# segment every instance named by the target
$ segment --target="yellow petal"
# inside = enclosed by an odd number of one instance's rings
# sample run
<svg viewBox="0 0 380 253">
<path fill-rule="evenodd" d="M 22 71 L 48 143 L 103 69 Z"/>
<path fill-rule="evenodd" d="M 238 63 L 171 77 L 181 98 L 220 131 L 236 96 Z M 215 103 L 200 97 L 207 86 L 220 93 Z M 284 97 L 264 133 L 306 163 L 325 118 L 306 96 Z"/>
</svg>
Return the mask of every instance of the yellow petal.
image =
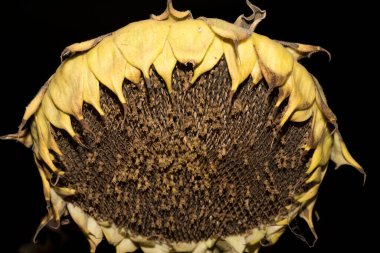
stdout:
<svg viewBox="0 0 380 253">
<path fill-rule="evenodd" d="M 318 106 L 323 114 L 330 123 L 334 125 L 335 128 L 337 128 L 337 119 L 335 115 L 329 107 L 328 107 L 326 98 L 323 92 L 322 88 L 317 79 L 313 76 L 313 80 L 315 84 L 317 93 L 316 100 Z"/>
<path fill-rule="evenodd" d="M 298 201 L 300 203 L 305 203 L 316 196 L 317 195 L 320 184 L 317 184 L 314 186 L 309 190 L 307 192 L 295 197 L 296 201 Z"/>
<path fill-rule="evenodd" d="M 170 252 L 170 248 L 166 245 L 163 245 L 157 244 L 153 247 L 149 247 L 141 246 L 141 250 L 145 253 L 168 253 Z"/>
<path fill-rule="evenodd" d="M 285 227 L 283 226 L 268 226 L 266 230 L 266 238 L 269 243 L 269 245 L 271 245 L 275 244 L 280 237 L 284 232 L 285 231 Z"/>
<path fill-rule="evenodd" d="M 213 248 L 215 243 L 216 243 L 216 239 L 207 239 L 209 240 L 205 241 L 206 246 L 209 248 Z"/>
<path fill-rule="evenodd" d="M 136 245 L 129 239 L 125 238 L 116 246 L 116 253 L 123 253 L 134 252 L 138 249 Z"/>
<path fill-rule="evenodd" d="M 201 17 L 197 19 L 204 21 L 212 30 L 215 33 L 221 37 L 225 39 L 228 39 L 234 41 L 241 41 L 246 39 L 250 37 L 252 33 L 248 30 L 233 24 L 220 19 Z"/>
<path fill-rule="evenodd" d="M 61 216 L 66 209 L 66 204 L 64 200 L 52 189 L 51 190 L 51 202 L 54 213 L 55 221 L 56 219 L 57 224 L 59 224 Z"/>
<path fill-rule="evenodd" d="M 37 125 L 35 120 L 32 120 L 30 126 L 30 134 L 32 138 L 32 143 L 39 143 L 38 136 Z M 39 145 L 32 145 L 31 147 L 33 151 L 35 156 L 36 156 L 36 159 L 41 160 L 41 158 L 39 154 Z"/>
<path fill-rule="evenodd" d="M 154 62 L 154 65 L 157 72 L 164 80 L 167 86 L 169 93 L 172 91 L 172 73 L 175 67 L 177 61 L 173 53 L 170 45 L 168 41 L 167 41 L 162 52 L 157 58 Z"/>
<path fill-rule="evenodd" d="M 313 80 L 312 77 L 309 73 L 302 65 L 297 62 L 294 62 L 293 70 L 294 78 L 294 84 L 296 88 L 292 94 L 289 100 L 295 100 L 295 103 L 297 103 L 297 107 L 295 108 L 302 110 L 309 107 L 315 101 L 316 93 L 316 88 Z M 288 102 L 291 103 L 291 101 Z"/>
<path fill-rule="evenodd" d="M 103 237 L 103 233 L 100 227 L 97 223 L 94 218 L 90 217 L 88 217 L 87 224 L 87 229 L 89 232 L 88 237 L 89 245 L 90 243 L 91 252 L 95 252 L 96 250 L 97 245 L 102 241 Z"/>
<path fill-rule="evenodd" d="M 100 97 L 99 82 L 96 78 L 94 74 L 86 67 L 84 67 L 83 70 L 82 80 L 83 84 L 83 98 L 85 102 L 93 106 L 100 115 L 103 116 L 104 112 L 101 107 L 100 102 Z"/>
<path fill-rule="evenodd" d="M 83 52 L 87 51 L 94 47 L 106 37 L 110 36 L 112 34 L 110 33 L 108 34 L 102 35 L 96 38 L 88 40 L 83 42 L 75 43 L 71 45 L 66 47 L 61 54 L 61 60 L 65 57 L 73 55 L 76 53 Z"/>
<path fill-rule="evenodd" d="M 76 135 L 75 134 L 71 124 L 71 120 L 69 115 L 65 113 L 58 109 L 52 101 L 50 95 L 49 97 L 48 95 L 44 97 L 42 104 L 42 110 L 47 120 L 54 126 L 58 128 L 63 129 L 72 136 Z"/>
<path fill-rule="evenodd" d="M 119 232 L 115 225 L 113 223 L 112 225 L 108 227 L 109 226 L 100 226 L 104 234 L 104 235 L 109 243 L 113 245 L 118 245 L 124 238 Z"/>
<path fill-rule="evenodd" d="M 251 235 L 248 235 L 246 239 L 246 243 L 249 245 L 254 245 L 258 243 L 263 239 L 265 235 L 265 231 L 264 230 L 260 230 L 256 228 L 254 228 L 250 234 Z"/>
<path fill-rule="evenodd" d="M 53 151 L 60 156 L 62 156 L 63 155 L 55 140 L 53 135 L 51 131 L 49 131 L 49 139 L 48 148 Z"/>
<path fill-rule="evenodd" d="M 140 83 L 141 77 L 141 71 L 138 69 L 134 67 L 127 62 L 126 65 L 125 74 L 125 78 L 135 84 L 136 84 Z"/>
<path fill-rule="evenodd" d="M 312 158 L 311 163 L 306 173 L 309 174 L 314 171 L 314 170 L 318 165 L 321 159 L 322 155 L 323 144 L 324 143 L 320 142 L 314 151 Z"/>
<path fill-rule="evenodd" d="M 170 22 L 166 21 L 146 20 L 130 24 L 129 25 L 115 32 L 113 36 L 115 42 L 117 46 L 121 51 L 125 59 L 132 65 L 142 71 L 145 78 L 149 78 L 149 70 L 154 61 L 162 51 L 166 41 L 170 28 Z"/>
<path fill-rule="evenodd" d="M 327 54 L 330 60 L 331 58 L 331 54 L 325 49 L 319 46 L 290 42 L 280 41 L 276 41 L 278 42 L 284 46 L 293 56 L 296 60 L 297 60 L 301 59 L 305 57 L 309 57 L 313 54 L 319 52 L 323 52 Z"/>
<path fill-rule="evenodd" d="M 291 220 L 288 216 L 288 218 L 283 219 L 275 223 L 277 224 L 275 225 L 284 226 L 288 225 L 291 221 Z"/>
<path fill-rule="evenodd" d="M 294 85 L 294 79 L 292 75 L 290 75 L 283 85 L 279 87 L 279 94 L 276 103 L 275 107 L 279 107 L 285 99 L 289 97 L 293 89 Z"/>
<path fill-rule="evenodd" d="M 364 180 L 365 182 L 366 174 L 363 169 L 354 159 L 349 152 L 338 130 L 336 130 L 333 135 L 334 143 L 332 148 L 331 159 L 336 165 L 336 169 L 337 168 L 343 165 L 349 165 L 353 167 L 358 170 L 358 171 L 364 175 Z"/>
<path fill-rule="evenodd" d="M 43 111 L 38 111 L 36 115 L 35 116 L 36 125 L 38 138 L 38 148 L 39 154 L 42 159 L 50 169 L 54 172 L 58 172 L 59 174 L 63 174 L 63 172 L 59 171 L 53 163 L 51 157 L 49 150 L 49 143 L 50 131 L 49 126 L 42 112 Z"/>
<path fill-rule="evenodd" d="M 235 52 L 234 44 L 232 42 L 224 41 L 223 42 L 223 48 L 224 54 L 228 67 L 232 82 L 232 87 L 237 87 L 240 83 L 240 76 L 238 62 L 237 56 Z"/>
<path fill-rule="evenodd" d="M 19 130 L 17 133 L 0 136 L 1 141 L 2 140 L 15 140 L 21 143 L 26 147 L 29 148 L 33 145 L 33 141 L 32 136 L 29 129 L 22 129 L 24 130 Z"/>
<path fill-rule="evenodd" d="M 23 130 L 22 129 L 25 125 L 28 120 L 38 109 L 46 92 L 48 86 L 50 82 L 52 77 L 50 77 L 48 81 L 42 86 L 37 94 L 33 99 L 28 105 L 23 116 L 21 124 L 19 126 L 19 131 Z"/>
<path fill-rule="evenodd" d="M 281 86 L 285 82 L 292 70 L 293 66 L 294 59 L 286 49 L 280 44 L 272 40 L 267 37 L 255 33 L 252 35 L 253 39 L 253 43 L 255 47 L 259 60 L 262 72 L 265 79 L 270 87 L 274 87 Z"/>
<path fill-rule="evenodd" d="M 318 108 L 319 107 L 315 105 L 313 111 L 314 109 L 313 116 L 312 129 L 311 148 L 314 148 L 320 141 L 324 132 L 327 127 L 327 123 L 322 113 Z"/>
<path fill-rule="evenodd" d="M 147 237 L 143 236 L 131 236 L 130 239 L 135 243 L 141 246 L 147 247 L 149 248 L 153 248 L 156 244 L 156 242 L 152 240 L 149 240 Z"/>
<path fill-rule="evenodd" d="M 322 166 L 327 164 L 330 158 L 331 150 L 333 142 L 333 140 L 328 130 L 326 129 L 325 129 L 320 142 L 318 143 L 317 148 L 316 148 L 312 157 L 310 166 L 307 171 L 306 173 L 308 174 L 312 172 L 313 170 L 319 166 Z"/>
<path fill-rule="evenodd" d="M 75 116 L 79 120 L 83 119 L 82 111 L 83 99 L 83 91 L 82 72 L 84 67 L 86 67 L 80 57 L 74 57 L 69 59 L 62 63 L 60 67 L 58 68 L 49 85 L 48 91 L 47 91 L 55 105 L 62 111 L 68 114 Z"/>
<path fill-rule="evenodd" d="M 246 247 L 246 242 L 244 236 L 240 236 L 238 235 L 236 236 L 229 236 L 224 239 L 234 250 L 234 252 L 238 253 L 242 253 Z"/>
<path fill-rule="evenodd" d="M 290 81 L 293 77 L 293 86 L 290 95 L 288 105 L 280 123 L 281 126 L 285 124 L 285 123 L 291 116 L 295 110 L 304 110 L 308 108 L 312 105 L 315 100 L 316 96 L 316 88 L 312 77 L 304 67 L 297 62 L 294 62 L 293 71 L 289 77 Z M 305 113 L 304 117 L 308 116 L 309 111 Z"/>
<path fill-rule="evenodd" d="M 208 248 L 206 244 L 203 242 L 199 242 L 195 249 L 194 249 L 193 253 L 204 253 L 206 252 Z"/>
<path fill-rule="evenodd" d="M 32 241 L 35 243 L 37 243 L 37 240 L 36 240 L 39 233 L 53 218 L 53 213 L 50 207 L 48 210 L 48 214 L 45 216 L 44 216 L 39 225 L 37 229 L 36 230 L 35 234 Z"/>
<path fill-rule="evenodd" d="M 240 42 L 237 47 L 238 56 L 238 63 L 240 75 L 240 83 L 244 81 L 252 72 L 254 67 L 257 62 L 257 57 L 254 49 L 253 44 L 251 39 L 247 39 L 245 40 Z M 238 88 L 233 86 L 231 90 L 235 90 Z"/>
<path fill-rule="evenodd" d="M 305 183 L 320 183 L 322 178 L 321 167 L 318 167 L 306 181 Z"/>
<path fill-rule="evenodd" d="M 75 192 L 77 192 L 73 189 L 62 187 L 56 187 L 58 186 L 54 187 L 54 191 L 59 195 L 63 197 L 67 197 L 75 195 Z"/>
<path fill-rule="evenodd" d="M 200 64 L 195 67 L 193 76 L 190 83 L 194 83 L 198 78 L 201 75 L 212 69 L 219 61 L 223 54 L 223 48 L 221 40 L 217 37 L 215 37 L 212 43 L 208 49 L 206 55 L 205 55 L 203 60 Z"/>
<path fill-rule="evenodd" d="M 257 60 L 252 43 L 253 42 L 249 39 L 239 43 L 237 47 L 237 51 L 238 55 L 236 55 L 235 48 L 234 44 L 223 40 L 223 47 L 224 53 L 232 81 L 232 85 L 231 90 L 236 91 L 239 85 L 250 75 Z"/>
<path fill-rule="evenodd" d="M 80 208 L 70 203 L 68 203 L 67 206 L 67 208 L 72 218 L 85 235 L 88 236 L 89 232 L 87 226 L 88 219 L 88 215 L 84 213 L 84 211 Z"/>
<path fill-rule="evenodd" d="M 313 110 L 311 109 L 307 109 L 305 110 L 295 111 L 292 115 L 290 119 L 290 121 L 295 122 L 303 122 L 307 120 L 312 116 L 313 112 Z"/>
<path fill-rule="evenodd" d="M 173 24 L 171 27 L 168 38 L 168 40 L 175 56 L 178 61 L 185 64 L 187 63 L 191 63 L 195 65 L 199 64 L 203 59 L 215 36 L 208 26 L 203 21 L 199 20 L 185 20 Z"/>
<path fill-rule="evenodd" d="M 87 57 L 88 65 L 91 70 L 98 80 L 113 92 L 117 95 L 121 103 L 126 103 L 123 93 L 122 87 L 125 75 L 126 67 L 127 63 L 123 56 L 115 44 L 112 37 L 108 37 L 101 41 L 97 46 L 87 53 Z M 93 85 L 91 90 L 96 93 L 96 100 L 100 100 L 98 83 Z"/>
<path fill-rule="evenodd" d="M 300 217 L 304 219 L 308 225 L 310 229 L 314 236 L 315 242 L 318 238 L 318 236 L 315 230 L 313 222 L 313 212 L 316 201 L 316 199 L 315 199 L 306 205 L 308 206 L 301 212 Z"/>
<path fill-rule="evenodd" d="M 41 179 L 43 187 L 43 191 L 46 203 L 50 204 L 51 197 L 51 193 L 50 184 L 42 167 L 40 163 L 36 157 L 37 156 L 34 156 L 34 160 L 37 166 L 39 174 L 40 174 Z"/>
<path fill-rule="evenodd" d="M 297 109 L 302 110 L 306 108 L 309 108 L 312 103 L 314 102 L 316 94 L 316 87 L 315 87 L 313 79 L 307 70 L 302 65 L 297 62 L 294 62 L 293 70 L 294 74 L 294 84 L 296 87 L 294 94 L 291 94 L 290 99 L 290 100 L 294 99 L 295 100 L 297 100 L 298 106 L 297 104 Z M 291 103 L 290 101 L 288 102 Z"/>
<path fill-rule="evenodd" d="M 290 89 L 290 93 L 289 90 L 281 89 L 283 87 L 280 87 L 280 91 L 282 91 L 282 93 L 280 93 L 280 97 L 278 99 L 277 104 L 281 104 L 286 95 L 290 96 L 288 97 L 294 96 L 292 100 L 289 98 L 289 100 L 282 117 L 280 122 L 280 126 L 283 126 L 289 119 L 296 109 L 299 102 L 299 100 L 298 102 L 299 96 L 293 94 L 297 92 L 296 90 L 294 76 L 292 75 L 294 74 L 290 75 L 286 83 L 287 84 L 291 85 L 291 87 L 287 86 L 287 88 L 291 88 Z"/>
<path fill-rule="evenodd" d="M 331 157 L 331 153 L 333 145 L 333 138 L 331 135 L 331 133 L 327 133 L 325 138 L 323 142 L 322 158 L 318 165 L 320 166 L 324 166 L 327 165 Z"/>
<path fill-rule="evenodd" d="M 191 252 L 196 248 L 197 244 L 195 242 L 187 243 L 183 243 L 179 242 L 177 243 L 173 243 L 171 244 L 175 252 Z"/>
<path fill-rule="evenodd" d="M 260 67 L 260 65 L 258 61 L 256 61 L 256 62 L 251 73 L 253 85 L 254 83 L 255 85 L 259 83 L 262 79 L 263 78 L 262 73 Z"/>
</svg>

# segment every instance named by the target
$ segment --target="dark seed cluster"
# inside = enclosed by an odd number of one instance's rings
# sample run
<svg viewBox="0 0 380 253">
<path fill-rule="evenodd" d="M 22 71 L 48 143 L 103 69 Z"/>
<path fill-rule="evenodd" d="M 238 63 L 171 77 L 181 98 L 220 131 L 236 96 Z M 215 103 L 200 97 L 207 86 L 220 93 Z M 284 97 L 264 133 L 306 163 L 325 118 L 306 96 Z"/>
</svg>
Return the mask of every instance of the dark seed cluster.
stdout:
<svg viewBox="0 0 380 253">
<path fill-rule="evenodd" d="M 57 164 L 65 173 L 57 185 L 75 189 L 77 194 L 68 200 L 81 207 L 84 211 L 98 220 L 114 222 L 117 226 L 133 233 L 155 239 L 174 241 L 196 241 L 223 236 L 243 233 L 261 225 L 273 224 L 275 217 L 287 214 L 285 206 L 294 203 L 293 196 L 306 190 L 304 185 L 310 154 L 302 148 L 310 139 L 310 123 L 288 123 L 281 129 L 277 126 L 285 107 L 275 108 L 277 95 L 276 90 L 270 93 L 264 81 L 255 86 L 249 77 L 231 98 L 231 81 L 226 62 L 223 58 L 212 70 L 201 76 L 194 85 L 189 84 L 194 70 L 190 67 L 178 64 L 173 73 L 173 91 L 169 95 L 166 85 L 152 67 L 150 79 L 137 86 L 126 80 L 123 87 L 127 103 L 124 107 L 108 89 L 101 86 L 101 105 L 105 113 L 103 119 L 90 105 L 84 104 L 84 122 L 73 121 L 74 129 L 80 135 L 81 145 L 76 142 L 62 130 L 54 129 L 54 135 L 60 148 L 64 155 L 57 160 Z"/>
</svg>

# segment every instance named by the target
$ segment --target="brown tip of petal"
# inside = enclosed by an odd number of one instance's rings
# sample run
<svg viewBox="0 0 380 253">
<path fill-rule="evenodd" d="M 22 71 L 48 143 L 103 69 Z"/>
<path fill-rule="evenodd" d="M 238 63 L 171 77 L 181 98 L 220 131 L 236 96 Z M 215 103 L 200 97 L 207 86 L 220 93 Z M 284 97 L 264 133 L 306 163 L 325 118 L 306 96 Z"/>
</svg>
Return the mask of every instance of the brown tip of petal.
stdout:
<svg viewBox="0 0 380 253">
<path fill-rule="evenodd" d="M 106 37 L 110 36 L 113 33 L 107 33 L 109 34 L 102 35 L 96 38 L 81 42 L 72 44 L 72 45 L 66 47 L 62 52 L 60 56 L 60 59 L 62 63 L 65 59 L 70 57 L 76 54 L 77 53 L 88 51 L 90 49 L 94 47 Z"/>
<path fill-rule="evenodd" d="M 18 128 L 20 132 L 22 129 L 23 129 L 27 122 L 27 120 L 23 119 L 20 124 Z"/>
<path fill-rule="evenodd" d="M 84 130 L 89 133 L 93 133 L 88 123 L 88 122 L 83 119 L 82 119 L 80 120 L 79 121 L 79 122 L 81 126 L 83 129 Z"/>
<path fill-rule="evenodd" d="M 17 133 L 15 134 L 9 134 L 1 136 L 0 135 L 0 140 L 16 140 L 18 139 L 18 135 Z"/>
<path fill-rule="evenodd" d="M 159 21 L 170 19 L 180 20 L 187 19 L 191 19 L 193 18 L 191 13 L 189 10 L 185 11 L 179 11 L 174 8 L 172 2 L 172 0 L 167 0 L 167 7 L 165 11 L 161 14 L 157 16 L 158 15 L 151 14 L 150 17 L 151 19 Z"/>
<path fill-rule="evenodd" d="M 311 53 L 307 56 L 309 57 L 314 53 L 318 52 L 322 52 L 326 54 L 327 54 L 329 62 L 330 60 L 331 62 L 332 57 L 331 53 L 327 50 L 321 47 L 319 47 L 319 50 Z"/>
<path fill-rule="evenodd" d="M 259 62 L 261 69 L 263 75 L 270 89 L 273 90 L 274 87 L 280 86 L 285 82 L 288 77 L 289 76 L 283 76 L 274 72 L 259 60 Z"/>
<path fill-rule="evenodd" d="M 230 90 L 229 92 L 228 99 L 228 103 L 231 107 L 232 104 L 232 102 L 235 92 L 235 90 Z"/>
<path fill-rule="evenodd" d="M 33 142 L 29 131 L 27 130 L 21 130 L 17 132 L 17 133 L 0 136 L 0 140 L 15 140 L 21 143 L 26 147 L 29 148 L 32 146 Z"/>
<path fill-rule="evenodd" d="M 364 169 L 362 173 L 363 177 L 363 186 L 365 186 L 367 177 L 367 175 L 364 171 Z"/>
<path fill-rule="evenodd" d="M 276 40 L 277 42 L 281 44 L 285 47 L 294 50 L 292 54 L 296 55 L 297 60 L 301 59 L 306 57 L 309 58 L 314 54 L 319 52 L 323 52 L 324 53 L 328 56 L 328 60 L 331 61 L 332 55 L 331 57 L 331 53 L 327 50 L 319 46 L 290 42 Z"/>
<path fill-rule="evenodd" d="M 127 113 L 128 107 L 129 106 L 125 103 L 122 104 L 123 114 L 123 121 L 125 121 Z"/>
<path fill-rule="evenodd" d="M 252 11 L 253 13 L 251 16 L 247 17 L 243 15 L 240 15 L 235 22 L 235 25 L 237 25 L 241 27 L 249 30 L 252 32 L 254 31 L 259 23 L 266 18 L 266 11 L 261 9 L 254 5 L 248 0 L 246 0 L 246 2 L 249 7 Z"/>
<path fill-rule="evenodd" d="M 334 144 L 332 148 L 331 159 L 336 165 L 336 169 L 343 165 L 348 165 L 353 167 L 362 174 L 363 174 L 363 185 L 365 184 L 366 180 L 366 174 L 364 170 L 361 165 L 357 162 L 355 160 L 351 155 L 348 150 L 338 130 L 336 130 L 333 135 L 334 140 Z"/>
<path fill-rule="evenodd" d="M 327 50 L 321 47 L 317 46 L 306 45 L 309 46 L 310 46 L 312 50 L 309 52 L 305 53 L 305 56 L 303 56 L 309 58 L 314 54 L 320 52 L 325 53 L 328 57 L 328 61 L 330 62 L 332 58 L 332 57 L 331 53 Z"/>
<path fill-rule="evenodd" d="M 84 144 L 83 143 L 78 135 L 75 135 L 72 137 L 77 144 L 86 149 L 89 149 L 89 147 L 88 147 Z"/>
</svg>

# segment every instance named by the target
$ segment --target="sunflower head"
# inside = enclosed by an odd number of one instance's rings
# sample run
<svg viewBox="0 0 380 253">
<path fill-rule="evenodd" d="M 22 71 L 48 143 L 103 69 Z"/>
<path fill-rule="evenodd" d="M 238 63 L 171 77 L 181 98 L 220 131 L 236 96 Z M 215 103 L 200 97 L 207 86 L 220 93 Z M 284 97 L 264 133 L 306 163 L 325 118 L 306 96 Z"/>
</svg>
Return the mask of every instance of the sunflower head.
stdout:
<svg viewBox="0 0 380 253">
<path fill-rule="evenodd" d="M 177 11 L 169 0 L 166 10 L 160 16 L 152 15 L 150 19 L 132 23 L 116 31 L 98 38 L 69 46 L 62 53 L 62 63 L 27 107 L 18 132 L 1 138 L 17 140 L 32 149 L 42 181 L 48 212 L 37 231 L 53 220 L 59 224 L 62 216 L 70 215 L 86 236 L 93 252 L 104 237 L 119 252 L 132 252 L 140 248 L 145 252 L 257 252 L 261 246 L 274 244 L 296 216 L 303 217 L 316 237 L 311 216 L 319 188 L 330 159 L 337 165 L 349 164 L 364 174 L 363 168 L 350 156 L 339 132 L 336 117 L 330 109 L 318 80 L 297 61 L 319 51 L 328 52 L 321 47 L 273 40 L 254 31 L 266 13 L 247 1 L 253 13 L 250 17 L 240 15 L 234 24 L 218 19 L 202 17 L 194 19 L 189 11 Z"/>
</svg>

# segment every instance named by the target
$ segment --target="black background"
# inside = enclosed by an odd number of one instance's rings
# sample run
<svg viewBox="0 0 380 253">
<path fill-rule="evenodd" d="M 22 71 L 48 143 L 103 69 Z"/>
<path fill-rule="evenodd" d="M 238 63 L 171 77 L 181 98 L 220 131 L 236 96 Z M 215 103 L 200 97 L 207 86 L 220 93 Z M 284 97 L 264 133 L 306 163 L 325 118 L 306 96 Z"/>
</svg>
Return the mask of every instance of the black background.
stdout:
<svg viewBox="0 0 380 253">
<path fill-rule="evenodd" d="M 371 252 L 376 242 L 374 238 L 379 235 L 377 214 L 379 197 L 375 195 L 376 167 L 375 162 L 378 137 L 377 131 L 378 107 L 377 89 L 379 76 L 376 63 L 378 42 L 370 37 L 376 32 L 374 21 L 377 16 L 370 14 L 373 9 L 362 0 L 361 5 L 330 3 L 334 1 L 293 1 L 255 0 L 255 4 L 267 10 L 267 19 L 260 24 L 256 31 L 276 39 L 321 45 L 332 53 L 332 61 L 328 62 L 327 55 L 318 54 L 302 62 L 319 79 L 325 91 L 330 106 L 337 115 L 341 132 L 352 154 L 366 170 L 368 177 L 366 185 L 362 187 L 363 177 L 351 167 L 344 166 L 335 172 L 332 164 L 321 188 L 316 208 L 320 217 L 315 227 L 320 238 L 314 248 L 310 248 L 288 230 L 275 246 L 265 248 L 260 252 L 340 252 L 349 251 Z M 97 3 L 90 1 L 31 1 L 14 1 L 14 6 L 1 7 L 1 64 L 0 135 L 16 131 L 25 107 L 60 63 L 59 56 L 64 47 L 75 42 L 86 40 L 115 30 L 130 22 L 148 18 L 151 13 L 160 14 L 165 8 L 165 0 L 115 1 L 110 0 Z M 31 152 L 18 143 L 1 141 L 1 208 L 2 252 L 19 252 L 21 245 L 28 252 L 88 252 L 85 239 L 69 225 L 60 232 L 45 229 L 39 237 L 42 244 L 49 237 L 59 246 L 50 251 L 24 246 L 29 243 L 40 220 L 46 212 L 41 183 Z M 202 16 L 222 18 L 232 22 L 242 13 L 250 14 L 244 0 L 232 1 L 194 1 L 174 0 L 174 6 L 180 10 L 190 9 L 195 17 Z M 113 248 L 103 242 L 97 252 L 114 252 Z M 311 241 L 310 233 L 299 223 L 302 233 Z"/>
</svg>

